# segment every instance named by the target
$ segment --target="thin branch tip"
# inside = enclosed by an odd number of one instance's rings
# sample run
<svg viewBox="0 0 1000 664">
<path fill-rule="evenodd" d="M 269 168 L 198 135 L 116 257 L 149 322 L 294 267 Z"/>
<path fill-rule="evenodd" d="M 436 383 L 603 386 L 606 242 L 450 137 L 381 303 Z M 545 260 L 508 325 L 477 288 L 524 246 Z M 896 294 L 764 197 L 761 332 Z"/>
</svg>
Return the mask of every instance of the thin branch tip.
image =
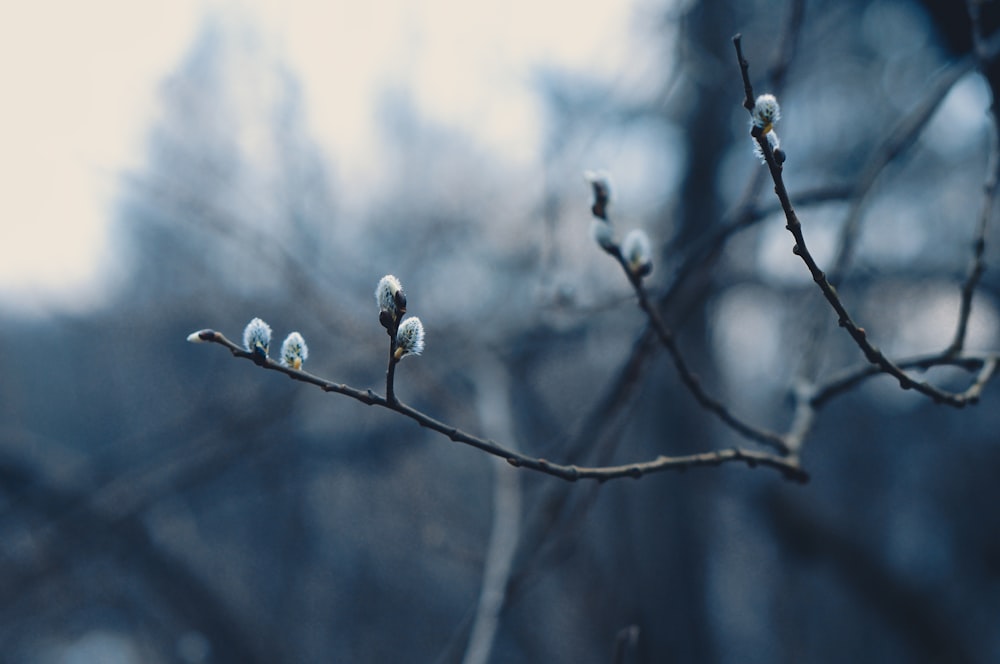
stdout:
<svg viewBox="0 0 1000 664">
<path fill-rule="evenodd" d="M 215 341 L 216 332 L 214 330 L 205 328 L 192 333 L 187 336 L 186 340 L 191 343 L 203 343 Z"/>
</svg>

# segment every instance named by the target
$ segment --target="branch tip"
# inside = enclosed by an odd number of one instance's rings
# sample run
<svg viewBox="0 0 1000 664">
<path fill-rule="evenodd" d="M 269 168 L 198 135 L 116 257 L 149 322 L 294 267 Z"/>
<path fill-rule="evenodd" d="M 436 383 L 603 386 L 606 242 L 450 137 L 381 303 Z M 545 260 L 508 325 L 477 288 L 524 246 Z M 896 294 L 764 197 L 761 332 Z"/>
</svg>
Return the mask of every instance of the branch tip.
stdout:
<svg viewBox="0 0 1000 664">
<path fill-rule="evenodd" d="M 191 343 L 203 343 L 215 341 L 216 331 L 209 329 L 203 329 L 198 331 L 194 332 L 187 336 L 186 340 Z"/>
</svg>

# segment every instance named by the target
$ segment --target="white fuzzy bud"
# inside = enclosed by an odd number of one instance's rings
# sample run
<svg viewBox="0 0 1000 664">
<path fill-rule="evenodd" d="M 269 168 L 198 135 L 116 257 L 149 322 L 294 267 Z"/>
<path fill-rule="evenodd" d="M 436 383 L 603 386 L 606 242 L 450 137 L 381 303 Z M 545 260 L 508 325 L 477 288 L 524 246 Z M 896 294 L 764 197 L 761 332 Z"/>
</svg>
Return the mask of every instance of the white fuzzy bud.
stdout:
<svg viewBox="0 0 1000 664">
<path fill-rule="evenodd" d="M 308 357 L 308 348 L 302 336 L 297 332 L 291 332 L 284 340 L 281 347 L 281 362 L 284 366 L 292 368 L 297 370 L 301 369 L 304 362 Z"/>
<path fill-rule="evenodd" d="M 653 269 L 651 243 L 647 234 L 642 229 L 632 229 L 624 238 L 622 244 L 622 254 L 631 272 L 640 277 L 648 275 Z"/>
<path fill-rule="evenodd" d="M 606 251 L 613 251 L 616 246 L 612 225 L 600 218 L 594 217 L 591 223 L 591 235 L 600 247 Z"/>
<path fill-rule="evenodd" d="M 270 339 L 271 341 L 271 329 L 269 325 L 259 318 L 254 318 L 249 322 L 244 330 L 243 337 L 244 347 L 247 351 L 266 358 L 268 354 Z"/>
<path fill-rule="evenodd" d="M 397 348 L 395 354 L 397 359 L 407 355 L 420 355 L 424 349 L 424 329 L 419 317 L 410 317 L 402 322 L 398 329 L 396 337 L 396 344 Z"/>
<path fill-rule="evenodd" d="M 757 97 L 751 113 L 754 126 L 758 127 L 766 133 L 770 131 L 775 123 L 779 121 L 781 116 L 779 104 L 775 96 L 771 94 L 764 94 Z"/>
<path fill-rule="evenodd" d="M 380 321 L 387 327 L 399 319 L 406 311 L 406 297 L 400 282 L 394 275 L 386 275 L 379 280 L 375 292 L 375 296 L 380 312 Z"/>
<path fill-rule="evenodd" d="M 771 148 L 772 153 L 776 153 L 780 147 L 780 140 L 776 132 L 772 129 L 765 136 Z M 762 150 L 756 138 L 751 137 L 754 155 L 759 159 L 762 164 L 766 164 L 766 159 Z M 784 160 L 778 159 L 779 163 Z"/>
</svg>

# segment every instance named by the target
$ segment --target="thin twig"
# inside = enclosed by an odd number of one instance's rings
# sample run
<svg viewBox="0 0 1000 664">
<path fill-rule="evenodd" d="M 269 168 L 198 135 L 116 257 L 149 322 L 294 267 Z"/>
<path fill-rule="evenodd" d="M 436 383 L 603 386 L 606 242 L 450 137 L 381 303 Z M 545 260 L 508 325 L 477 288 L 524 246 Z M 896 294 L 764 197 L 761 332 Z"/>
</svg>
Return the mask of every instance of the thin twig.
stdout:
<svg viewBox="0 0 1000 664">
<path fill-rule="evenodd" d="M 925 370 L 936 367 L 951 366 L 977 372 L 970 386 L 960 394 L 972 404 L 977 400 L 985 383 L 992 377 L 997 362 L 1000 357 L 997 353 L 967 353 L 960 355 L 953 355 L 947 352 L 917 356 L 901 360 L 897 363 L 901 368 L 912 370 Z M 849 368 L 839 372 L 814 388 L 808 398 L 808 403 L 814 407 L 821 406 L 834 397 L 849 390 L 864 380 L 882 373 L 879 368 L 870 364 L 866 364 Z"/>
<path fill-rule="evenodd" d="M 991 214 L 996 202 L 997 183 L 1000 164 L 1000 146 L 997 139 L 997 128 L 993 132 L 987 179 L 984 185 L 984 194 L 981 212 L 966 278 L 961 289 L 960 309 L 954 338 L 948 349 L 948 353 L 959 353 L 964 348 L 972 306 L 973 296 L 986 267 L 983 261 L 987 231 Z"/>
<path fill-rule="evenodd" d="M 770 71 L 770 81 L 776 93 L 780 92 L 784 86 L 788 71 L 794 59 L 793 57 L 797 50 L 805 11 L 805 0 L 793 0 L 790 4 L 788 16 L 782 32 L 782 39 Z"/>
<path fill-rule="evenodd" d="M 779 434 L 748 424 L 736 416 L 720 401 L 709 395 L 702 386 L 699 378 L 692 372 L 678 346 L 673 333 L 667 326 L 656 310 L 651 304 L 641 278 L 633 271 L 617 245 L 607 250 L 619 263 L 626 274 L 638 298 L 639 305 L 648 318 L 658 338 L 669 354 L 682 381 L 701 406 L 715 415 L 728 426 L 746 438 L 771 447 L 785 455 L 789 451 L 785 442 Z"/>
<path fill-rule="evenodd" d="M 795 409 L 791 425 L 783 438 L 794 455 L 800 453 L 803 442 L 812 428 L 819 410 L 830 400 L 847 392 L 866 380 L 884 373 L 880 367 L 865 363 L 839 372 L 825 381 L 815 385 L 804 380 L 799 382 L 794 391 Z M 924 370 L 944 366 L 958 367 L 976 373 L 968 388 L 958 395 L 970 404 L 978 401 L 985 386 L 995 373 L 1000 357 L 999 353 L 975 353 L 953 354 L 946 351 L 938 353 L 907 358 L 897 361 L 898 366 L 907 370 Z"/>
<path fill-rule="evenodd" d="M 394 380 L 395 368 L 398 361 L 395 356 L 396 352 L 396 343 L 395 330 L 389 329 L 388 331 L 390 339 L 386 376 L 386 398 L 388 402 L 393 403 L 397 401 L 394 390 Z"/>
<path fill-rule="evenodd" d="M 591 467 L 554 463 L 543 458 L 536 458 L 504 447 L 494 441 L 478 437 L 438 420 L 398 400 L 391 401 L 370 389 L 364 390 L 331 381 L 304 371 L 289 368 L 269 358 L 262 358 L 245 350 L 220 333 L 210 329 L 203 329 L 193 334 L 199 341 L 215 343 L 226 347 L 236 357 L 252 361 L 266 369 L 283 373 L 294 380 L 314 385 L 326 391 L 347 396 L 367 405 L 379 406 L 406 416 L 423 427 L 433 430 L 456 442 L 465 444 L 506 460 L 513 467 L 529 469 L 569 481 L 590 479 L 602 482 L 613 479 L 628 477 L 637 479 L 649 474 L 670 470 L 681 471 L 697 467 L 718 466 L 728 462 L 743 463 L 750 467 L 765 466 L 780 471 L 786 479 L 804 483 L 810 478 L 796 460 L 758 451 L 734 448 L 674 457 L 659 456 L 651 460 L 614 466 Z"/>
<path fill-rule="evenodd" d="M 990 113 L 993 120 L 989 157 L 983 189 L 983 197 L 979 219 L 966 279 L 962 285 L 959 315 L 954 339 L 948 348 L 948 352 L 954 354 L 961 352 L 964 347 L 972 305 L 973 296 L 985 269 L 983 258 L 989 222 L 996 205 L 998 190 L 998 178 L 1000 178 L 1000 115 L 998 115 L 998 100 L 994 99 L 990 108 Z M 973 13 L 974 34 L 978 53 L 982 50 L 980 30 L 978 19 L 978 6 Z M 980 64 L 985 68 L 985 62 Z"/>
<path fill-rule="evenodd" d="M 795 241 L 793 252 L 801 258 L 825 298 L 838 316 L 838 324 L 845 329 L 865 356 L 866 360 L 897 380 L 902 389 L 912 389 L 929 397 L 936 403 L 943 403 L 959 408 L 966 406 L 972 401 L 967 395 L 948 392 L 926 382 L 913 379 L 869 341 L 865 330 L 853 320 L 834 287 L 815 261 L 806 244 L 801 225 L 789 198 L 782 176 L 782 165 L 777 162 L 769 142 L 757 126 L 750 132 L 760 147 L 775 186 L 775 191 L 785 215 L 787 229 L 792 235 Z M 747 95 L 743 105 L 752 109 L 754 101 L 752 86 L 749 79 L 747 62 L 743 56 L 740 35 L 736 35 L 733 39 L 743 78 L 744 88 Z"/>
<path fill-rule="evenodd" d="M 684 385 L 702 407 L 715 415 L 725 424 L 741 435 L 751 440 L 771 447 L 786 455 L 789 450 L 779 434 L 746 423 L 729 410 L 724 403 L 713 397 L 704 389 L 699 378 L 691 370 L 677 344 L 673 333 L 663 320 L 650 300 L 643 283 L 643 273 L 633 268 L 614 240 L 606 238 L 598 241 L 603 250 L 614 258 L 619 264 L 636 294 L 639 306 L 646 315 L 653 332 L 668 353 Z M 611 223 L 608 216 L 608 196 L 604 187 L 595 184 L 593 189 L 595 197 L 592 207 L 593 214 L 599 224 Z"/>
<path fill-rule="evenodd" d="M 493 521 L 486 551 L 480 595 L 467 646 L 462 664 L 488 664 L 494 645 L 520 535 L 522 494 L 520 474 L 508 472 L 501 459 L 492 459 L 494 480 L 493 501 Z M 480 356 L 483 363 L 476 374 L 476 394 L 475 399 L 481 425 L 499 431 L 510 440 L 514 439 L 513 414 L 507 370 L 499 360 L 484 354 Z"/>
<path fill-rule="evenodd" d="M 850 197 L 851 205 L 841 229 L 837 253 L 831 262 L 828 278 L 833 286 L 838 286 L 843 279 L 853 256 L 859 235 L 864 204 L 882 172 L 915 142 L 931 120 L 951 89 L 974 67 L 975 60 L 970 56 L 953 63 L 935 78 L 922 102 L 918 104 L 900 121 L 889 135 L 869 157 Z"/>
</svg>

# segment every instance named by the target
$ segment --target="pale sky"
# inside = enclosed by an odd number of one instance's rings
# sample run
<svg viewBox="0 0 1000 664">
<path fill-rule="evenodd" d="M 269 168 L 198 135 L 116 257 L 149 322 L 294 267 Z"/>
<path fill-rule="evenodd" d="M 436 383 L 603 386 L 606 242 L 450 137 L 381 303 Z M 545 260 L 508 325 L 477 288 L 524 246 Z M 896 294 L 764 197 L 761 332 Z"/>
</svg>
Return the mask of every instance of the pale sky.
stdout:
<svg viewBox="0 0 1000 664">
<path fill-rule="evenodd" d="M 267 45 L 288 64 L 303 83 L 311 130 L 344 170 L 364 176 L 375 138 L 375 95 L 393 80 L 409 80 L 417 109 L 435 121 L 462 129 L 513 162 L 532 160 L 539 153 L 540 108 L 530 89 L 530 67 L 543 63 L 613 77 L 627 64 L 631 13 L 621 0 L 377 0 L 373 2 L 297 0 L 172 0 L 168 2 L 93 0 L 83 3 L 45 0 L 5 4 L 0 9 L 0 77 L 4 90 L 0 114 L 0 220 L 0 305 L 27 313 L 86 306 L 100 267 L 115 264 L 105 238 L 122 171 L 142 167 L 142 139 L 155 115 L 158 85 L 180 62 L 208 11 L 244 12 L 256 20 Z"/>
</svg>

